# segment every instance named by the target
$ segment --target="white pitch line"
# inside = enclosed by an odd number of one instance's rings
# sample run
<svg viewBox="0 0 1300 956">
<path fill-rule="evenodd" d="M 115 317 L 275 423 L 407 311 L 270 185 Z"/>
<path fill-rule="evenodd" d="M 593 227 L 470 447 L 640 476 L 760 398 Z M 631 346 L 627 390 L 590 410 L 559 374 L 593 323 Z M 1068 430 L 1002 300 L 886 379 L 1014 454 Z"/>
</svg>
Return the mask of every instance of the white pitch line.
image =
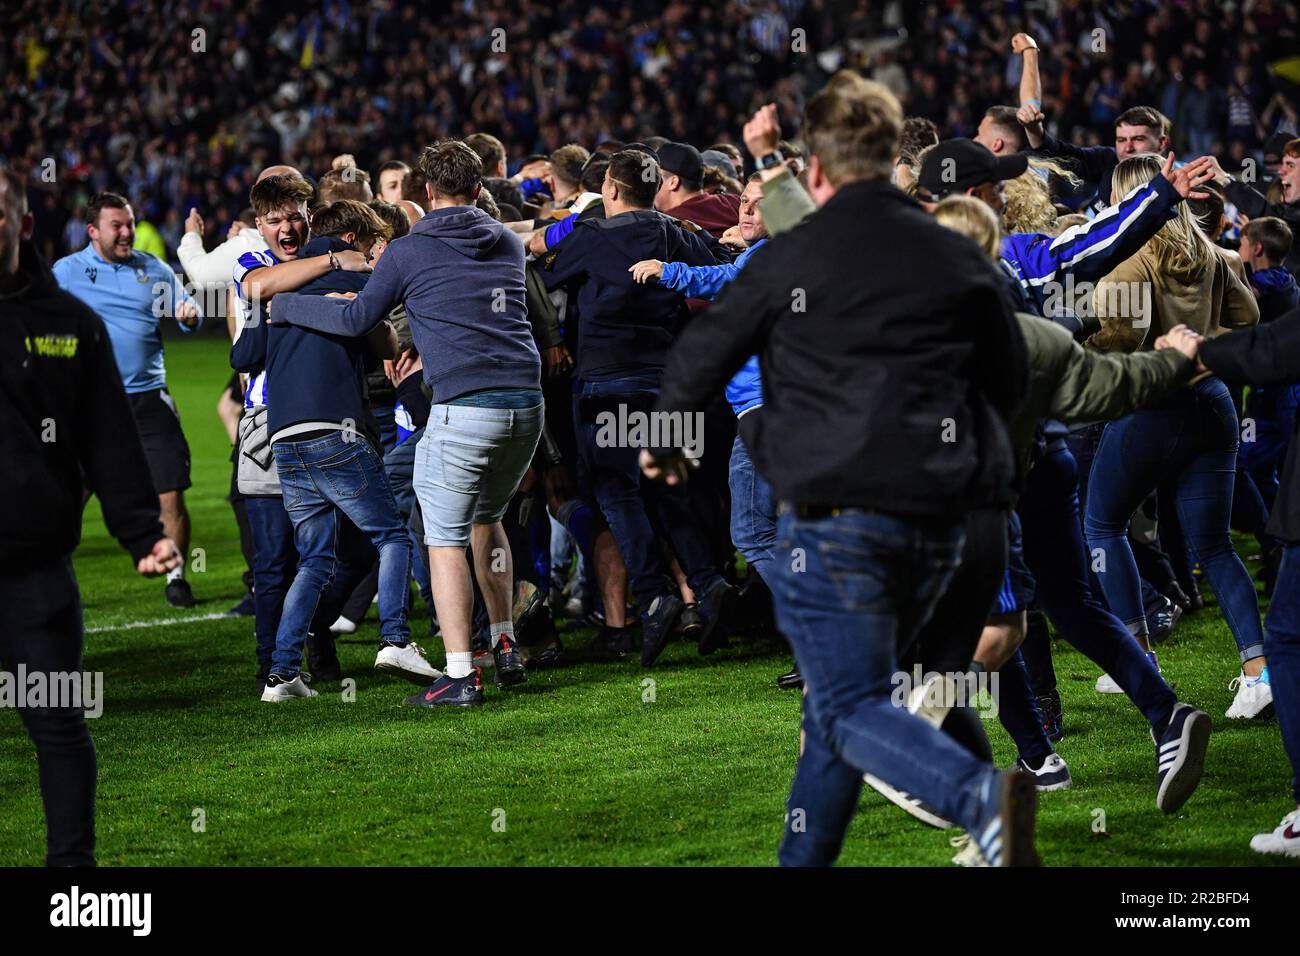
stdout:
<svg viewBox="0 0 1300 956">
<path fill-rule="evenodd" d="M 120 624 L 86 628 L 84 632 L 88 634 L 122 630 L 172 626 L 182 624 L 221 619 L 227 617 L 225 613 L 215 612 L 210 614 L 188 617 L 182 617 L 161 619 L 150 621 L 139 621 Z"/>
</svg>

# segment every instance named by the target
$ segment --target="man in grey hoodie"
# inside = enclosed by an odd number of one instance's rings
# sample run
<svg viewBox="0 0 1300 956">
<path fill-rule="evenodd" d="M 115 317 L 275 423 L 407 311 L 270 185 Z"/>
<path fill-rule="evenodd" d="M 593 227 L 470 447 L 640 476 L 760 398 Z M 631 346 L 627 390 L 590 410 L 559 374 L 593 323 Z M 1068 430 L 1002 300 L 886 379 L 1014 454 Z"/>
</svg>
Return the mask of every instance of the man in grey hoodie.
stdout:
<svg viewBox="0 0 1300 956">
<path fill-rule="evenodd" d="M 447 673 L 407 702 L 424 706 L 469 706 L 483 703 L 482 687 L 472 666 L 471 631 L 472 589 L 464 549 L 472 546 L 475 573 L 489 616 L 498 687 L 526 680 L 522 659 L 515 645 L 512 622 L 513 567 L 501 518 L 533 455 L 543 418 L 539 356 L 526 315 L 524 251 L 520 239 L 473 205 L 481 188 L 482 166 L 478 156 L 461 141 L 445 141 L 426 148 L 419 163 L 433 207 L 404 237 L 391 243 L 362 292 L 353 301 L 283 294 L 275 299 L 271 320 L 346 336 L 361 335 L 386 317 L 393 307 L 404 303 L 432 399 L 431 415 L 416 453 L 414 485 L 424 516 L 434 598 L 447 652 Z"/>
</svg>

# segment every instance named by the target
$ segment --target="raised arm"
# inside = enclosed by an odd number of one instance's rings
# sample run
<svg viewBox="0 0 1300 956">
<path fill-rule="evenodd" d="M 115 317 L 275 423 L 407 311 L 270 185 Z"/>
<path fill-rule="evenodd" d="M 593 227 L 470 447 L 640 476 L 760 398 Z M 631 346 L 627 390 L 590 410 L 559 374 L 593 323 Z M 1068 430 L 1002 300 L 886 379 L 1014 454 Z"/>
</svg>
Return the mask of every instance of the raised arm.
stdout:
<svg viewBox="0 0 1300 956">
<path fill-rule="evenodd" d="M 1211 178 L 1210 160 L 1204 157 L 1175 170 L 1170 153 L 1162 173 L 1145 186 L 1137 187 L 1115 206 L 1111 207 L 1089 222 L 1070 228 L 1054 239 L 1038 234 L 1014 234 L 1003 239 L 1003 256 L 1018 269 L 1022 286 L 1040 303 L 1045 299 L 1045 288 L 1071 274 L 1082 280 L 1099 280 L 1134 254 L 1168 221 L 1176 204 L 1187 198 L 1207 198 L 1196 189 Z"/>
<path fill-rule="evenodd" d="M 1042 90 L 1039 66 L 1039 49 L 1034 39 L 1026 33 L 1017 33 L 1011 38 L 1012 52 L 1022 56 L 1022 67 L 1019 88 L 1019 105 L 1022 110 L 1029 110 L 1022 119 L 1028 143 L 1031 148 L 1038 148 L 1042 143 L 1043 137 Z M 1031 119 L 1026 124 L 1023 119 Z"/>
</svg>

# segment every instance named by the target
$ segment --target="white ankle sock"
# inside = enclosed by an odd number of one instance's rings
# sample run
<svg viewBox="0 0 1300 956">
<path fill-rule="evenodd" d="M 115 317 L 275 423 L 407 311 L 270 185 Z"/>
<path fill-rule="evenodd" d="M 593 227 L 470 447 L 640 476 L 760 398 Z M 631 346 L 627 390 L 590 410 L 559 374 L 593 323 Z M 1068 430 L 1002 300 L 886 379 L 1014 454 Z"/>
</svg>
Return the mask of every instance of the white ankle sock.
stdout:
<svg viewBox="0 0 1300 956">
<path fill-rule="evenodd" d="M 494 623 L 490 625 L 490 643 L 493 650 L 497 647 L 502 636 L 506 636 L 514 644 L 513 621 L 507 621 L 500 623 Z"/>
<path fill-rule="evenodd" d="M 166 576 L 166 582 L 171 583 L 172 581 L 184 578 L 184 564 L 182 563 L 175 568 L 168 572 Z"/>
<path fill-rule="evenodd" d="M 473 670 L 472 660 L 473 656 L 472 652 L 446 652 L 447 666 L 446 672 L 447 676 L 456 679 L 463 678 L 469 676 Z"/>
</svg>

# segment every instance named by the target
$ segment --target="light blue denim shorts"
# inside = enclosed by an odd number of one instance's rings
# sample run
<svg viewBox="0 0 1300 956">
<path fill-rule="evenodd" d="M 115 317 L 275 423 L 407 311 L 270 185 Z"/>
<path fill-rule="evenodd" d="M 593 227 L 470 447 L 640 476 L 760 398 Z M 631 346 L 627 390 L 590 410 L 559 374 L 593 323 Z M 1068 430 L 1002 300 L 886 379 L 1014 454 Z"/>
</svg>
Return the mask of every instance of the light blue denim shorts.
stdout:
<svg viewBox="0 0 1300 956">
<path fill-rule="evenodd" d="M 467 546 L 472 524 L 490 524 L 501 520 L 532 459 L 541 433 L 544 407 L 541 403 L 530 408 L 512 409 L 433 404 L 424 434 L 416 448 L 413 485 L 422 510 L 426 546 Z"/>
</svg>

